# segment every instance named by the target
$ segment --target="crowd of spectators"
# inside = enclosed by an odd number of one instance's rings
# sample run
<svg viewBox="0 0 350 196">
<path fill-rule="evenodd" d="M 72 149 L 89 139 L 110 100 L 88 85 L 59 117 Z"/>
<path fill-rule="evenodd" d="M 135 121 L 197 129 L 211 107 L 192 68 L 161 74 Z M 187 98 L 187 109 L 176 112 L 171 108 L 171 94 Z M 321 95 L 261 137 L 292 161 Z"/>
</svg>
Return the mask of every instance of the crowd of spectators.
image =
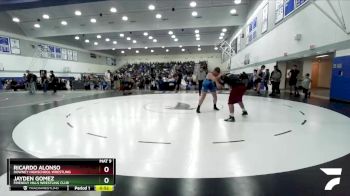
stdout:
<svg viewBox="0 0 350 196">
<path fill-rule="evenodd" d="M 28 70 L 23 74 L 24 75 L 20 78 L 6 78 L 1 80 L 1 83 L 2 89 L 7 90 L 15 90 L 13 91 L 22 90 L 28 90 L 30 94 L 34 94 L 37 90 L 43 90 L 43 92 L 47 92 L 49 90 L 53 90 L 54 94 L 58 90 L 66 90 L 71 89 L 71 80 L 73 80 L 73 78 L 68 79 L 68 78 L 57 78 L 52 70 L 49 74 L 44 70 L 40 70 L 39 75 L 39 76 Z"/>
<path fill-rule="evenodd" d="M 38 76 L 29 71 L 26 71 L 22 78 L 11 79 L 11 78 L 1 81 L 4 89 L 8 90 L 12 89 L 16 91 L 20 89 L 28 90 L 31 94 L 38 90 L 42 90 L 45 92 L 48 90 L 68 90 L 70 89 L 75 90 L 79 89 L 92 90 L 118 90 L 125 91 L 133 89 L 160 90 L 177 90 L 185 88 L 188 90 L 193 89 L 198 83 L 196 70 L 203 70 L 207 73 L 208 67 L 207 62 L 203 61 L 203 62 L 196 63 L 193 61 L 188 61 L 184 62 L 168 62 L 164 63 L 156 62 L 143 63 L 127 64 L 113 71 L 108 70 L 105 74 L 81 74 L 81 77 L 75 79 L 71 78 L 65 79 L 56 77 L 52 71 L 48 73 L 40 71 Z"/>
<path fill-rule="evenodd" d="M 198 65 L 207 71 L 207 62 L 200 62 L 196 64 L 194 61 L 189 61 L 185 62 L 176 62 L 158 63 L 160 62 L 152 63 L 153 62 L 147 63 L 128 64 L 123 66 L 114 72 L 112 78 L 115 87 L 124 88 L 134 88 L 152 90 L 172 90 L 180 88 L 180 86 L 184 86 L 185 88 L 189 88 L 195 85 L 196 81 L 194 77 L 195 66 Z"/>
</svg>

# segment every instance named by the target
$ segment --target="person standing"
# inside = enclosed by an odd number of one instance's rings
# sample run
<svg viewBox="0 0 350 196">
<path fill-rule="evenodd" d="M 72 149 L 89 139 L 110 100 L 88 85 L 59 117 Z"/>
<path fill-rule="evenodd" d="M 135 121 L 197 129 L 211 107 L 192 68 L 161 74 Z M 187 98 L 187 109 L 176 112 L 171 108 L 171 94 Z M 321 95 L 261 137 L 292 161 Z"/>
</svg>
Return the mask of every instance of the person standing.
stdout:
<svg viewBox="0 0 350 196">
<path fill-rule="evenodd" d="M 148 90 L 149 92 L 150 88 L 151 80 L 149 76 L 147 76 L 149 75 L 145 76 L 145 82 L 144 80 L 145 86 L 145 90 Z"/>
<path fill-rule="evenodd" d="M 297 68 L 297 65 L 294 65 L 292 69 L 290 70 L 288 74 L 289 78 L 290 94 L 291 95 L 293 95 L 293 88 L 294 90 L 294 95 L 295 97 L 299 97 L 300 96 L 299 91 L 297 86 L 298 76 L 300 72 Z"/>
<path fill-rule="evenodd" d="M 118 90 L 118 74 L 119 73 L 115 72 L 113 74 L 113 90 Z"/>
<path fill-rule="evenodd" d="M 104 80 L 105 80 L 107 85 L 106 86 L 105 90 L 111 90 L 112 78 L 112 74 L 110 70 L 107 70 L 107 71 L 104 76 Z"/>
<path fill-rule="evenodd" d="M 264 74 L 263 81 L 266 92 L 267 94 L 269 90 L 268 84 L 269 85 L 270 78 L 270 74 L 269 69 L 266 69 L 265 73 Z"/>
<path fill-rule="evenodd" d="M 230 76 L 226 76 L 228 82 L 225 82 L 225 78 L 224 81 L 225 83 L 229 84 L 230 88 L 230 93 L 228 103 L 229 112 L 230 112 L 229 118 L 225 119 L 226 122 L 235 122 L 234 111 L 234 104 L 237 104 L 237 102 L 242 110 L 242 116 L 246 116 L 249 114 L 248 113 L 245 108 L 243 101 L 243 96 L 246 90 L 246 84 L 245 80 L 246 76 L 242 74 L 237 78 L 231 77 L 234 79 L 229 79 Z"/>
<path fill-rule="evenodd" d="M 311 78 L 310 80 L 310 75 L 311 74 L 307 73 L 304 78 L 301 84 L 303 91 L 305 98 L 304 96 L 304 101 L 306 101 L 309 96 L 309 92 L 310 86 L 312 82 Z"/>
<path fill-rule="evenodd" d="M 212 94 L 213 98 L 213 106 L 214 110 L 218 111 L 219 110 L 217 107 L 217 91 L 216 93 L 217 87 L 221 88 L 221 85 L 219 81 L 220 79 L 220 73 L 221 71 L 219 67 L 216 67 L 213 71 L 207 74 L 206 78 L 203 82 L 202 93 L 200 98 L 199 101 L 196 112 L 199 113 L 200 113 L 200 108 L 205 98 L 207 93 L 209 92 Z"/>
<path fill-rule="evenodd" d="M 275 96 L 276 94 L 280 94 L 280 88 L 279 90 L 280 82 L 282 75 L 281 71 L 279 70 L 277 65 L 275 66 L 274 67 L 274 71 L 272 71 L 270 78 L 270 79 L 272 86 L 272 91 L 270 95 L 268 96 Z"/>
<path fill-rule="evenodd" d="M 257 89 L 257 82 L 256 81 L 258 77 L 257 74 L 258 76 L 258 70 L 254 69 L 253 73 L 251 77 L 251 81 L 253 85 L 253 90 L 256 91 Z"/>
<path fill-rule="evenodd" d="M 42 71 L 41 76 L 41 82 L 44 94 L 45 92 L 46 94 L 48 87 L 48 80 L 47 76 L 46 71 Z"/>
<path fill-rule="evenodd" d="M 181 69 L 178 69 L 176 75 L 176 85 L 175 90 L 176 88 L 176 94 L 180 89 L 181 83 L 183 76 L 180 70 Z"/>
<path fill-rule="evenodd" d="M 199 96 L 201 96 L 202 89 L 203 83 L 203 82 L 205 79 L 207 74 L 203 67 L 201 65 L 200 68 L 198 71 L 197 76 L 198 84 Z"/>
<path fill-rule="evenodd" d="M 260 95 L 261 95 L 260 91 L 263 83 L 263 77 L 265 68 L 265 64 L 264 66 L 263 64 L 257 73 L 257 77 L 256 81 L 257 85 L 257 94 Z"/>
<path fill-rule="evenodd" d="M 13 78 L 12 77 L 10 84 L 11 89 L 14 89 L 12 90 L 17 91 L 18 87 L 17 84 L 18 84 L 16 80 Z"/>
<path fill-rule="evenodd" d="M 34 94 L 36 90 L 36 82 L 37 78 L 36 75 L 35 75 L 28 70 L 25 72 L 28 74 L 26 74 L 29 92 L 30 94 Z"/>
<path fill-rule="evenodd" d="M 49 81 L 51 85 L 50 85 L 53 90 L 53 93 L 56 93 L 57 91 L 58 79 L 55 75 L 53 71 L 51 69 L 49 77 Z"/>
<path fill-rule="evenodd" d="M 28 74 L 24 73 L 22 79 L 22 80 L 24 84 L 24 89 L 27 90 L 28 90 L 28 86 L 27 75 Z"/>
</svg>

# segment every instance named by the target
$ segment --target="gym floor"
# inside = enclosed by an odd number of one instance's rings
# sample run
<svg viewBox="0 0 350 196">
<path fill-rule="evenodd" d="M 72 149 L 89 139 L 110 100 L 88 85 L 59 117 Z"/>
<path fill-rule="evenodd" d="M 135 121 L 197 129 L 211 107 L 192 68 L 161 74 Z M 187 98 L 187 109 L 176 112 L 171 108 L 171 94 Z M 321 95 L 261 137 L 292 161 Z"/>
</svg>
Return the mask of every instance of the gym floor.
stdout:
<svg viewBox="0 0 350 196">
<path fill-rule="evenodd" d="M 130 97 L 114 92 L 86 91 L 62 91 L 54 95 L 40 93 L 31 96 L 26 92 L 0 92 L 0 143 L 1 147 L 0 178 L 1 183 L 0 192 L 6 195 L 21 195 L 21 193 L 9 192 L 4 180 L 6 175 L 6 158 L 33 157 L 43 158 L 66 157 L 115 157 L 117 161 L 117 180 L 116 191 L 101 195 L 148 195 L 156 196 L 189 195 L 269 195 L 348 195 L 350 191 L 350 143 L 348 139 L 350 135 L 350 105 L 321 99 L 311 98 L 307 103 L 283 93 L 280 98 L 258 97 L 251 91 L 244 99 L 249 114 L 246 118 L 240 116 L 240 109 L 236 107 L 236 123 L 223 122 L 228 115 L 226 103 L 228 95 L 226 91 L 219 95 L 218 105 L 222 110 L 218 112 L 212 111 L 212 99 L 209 94 L 199 115 L 194 112 L 199 96 L 193 92 L 184 92 L 177 94 L 170 92 L 147 92 L 135 91 Z M 319 168 L 342 168 L 342 176 L 328 176 Z M 324 191 L 327 182 L 336 177 L 341 177 L 340 183 L 330 191 Z M 42 193 L 47 196 L 52 193 Z"/>
</svg>

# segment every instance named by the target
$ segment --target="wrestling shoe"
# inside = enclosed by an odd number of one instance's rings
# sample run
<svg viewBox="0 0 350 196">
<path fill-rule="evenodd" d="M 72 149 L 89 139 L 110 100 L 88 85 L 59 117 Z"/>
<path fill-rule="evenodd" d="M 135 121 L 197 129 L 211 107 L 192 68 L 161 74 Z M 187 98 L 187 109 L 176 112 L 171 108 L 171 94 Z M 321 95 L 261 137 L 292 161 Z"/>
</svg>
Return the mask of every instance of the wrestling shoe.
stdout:
<svg viewBox="0 0 350 196">
<path fill-rule="evenodd" d="M 224 121 L 229 122 L 235 122 L 235 118 L 232 116 L 230 116 L 230 117 L 224 120 Z"/>
<path fill-rule="evenodd" d="M 215 104 L 214 106 L 214 110 L 219 111 L 219 110 Z"/>
<path fill-rule="evenodd" d="M 247 111 L 243 111 L 242 114 L 242 116 L 247 116 L 248 114 L 248 112 Z"/>
<path fill-rule="evenodd" d="M 196 110 L 197 113 L 200 113 L 200 106 L 198 106 Z"/>
</svg>

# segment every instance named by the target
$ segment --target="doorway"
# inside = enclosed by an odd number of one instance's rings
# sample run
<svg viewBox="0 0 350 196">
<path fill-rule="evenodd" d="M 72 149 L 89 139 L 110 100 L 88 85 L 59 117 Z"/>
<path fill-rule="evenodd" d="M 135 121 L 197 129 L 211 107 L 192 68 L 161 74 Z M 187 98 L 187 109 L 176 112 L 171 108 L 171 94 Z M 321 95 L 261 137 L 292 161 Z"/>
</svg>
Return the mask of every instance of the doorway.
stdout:
<svg viewBox="0 0 350 196">
<path fill-rule="evenodd" d="M 320 55 L 322 56 L 315 57 L 312 61 L 312 66 L 311 77 L 312 81 L 311 90 L 313 95 L 317 97 L 328 98 L 330 97 L 331 76 L 332 74 L 332 64 L 333 58 L 329 55 Z"/>
</svg>

